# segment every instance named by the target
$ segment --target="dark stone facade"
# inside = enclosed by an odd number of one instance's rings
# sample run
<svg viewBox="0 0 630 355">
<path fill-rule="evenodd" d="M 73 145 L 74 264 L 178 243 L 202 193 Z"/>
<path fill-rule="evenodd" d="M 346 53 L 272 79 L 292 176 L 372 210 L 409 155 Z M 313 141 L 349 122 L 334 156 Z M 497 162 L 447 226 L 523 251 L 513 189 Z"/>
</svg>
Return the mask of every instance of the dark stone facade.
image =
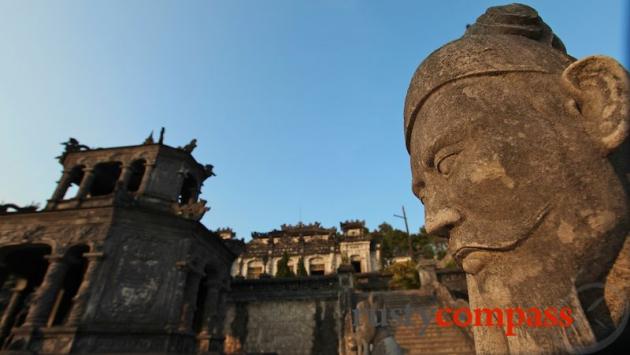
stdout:
<svg viewBox="0 0 630 355">
<path fill-rule="evenodd" d="M 229 273 L 231 264 L 236 255 L 228 249 L 217 234 L 206 229 L 199 220 L 206 211 L 205 201 L 197 201 L 202 182 L 212 174 L 212 167 L 199 165 L 190 154 L 191 148 L 174 148 L 158 143 L 108 149 L 91 149 L 71 139 L 60 159 L 64 172 L 57 189 L 43 210 L 11 208 L 0 209 L 0 310 L 0 344 L 4 352 L 69 353 L 111 353 L 120 352 L 183 353 L 220 351 L 222 347 L 222 303 L 229 288 Z M 65 197 L 73 184 L 79 186 L 75 196 Z"/>
</svg>

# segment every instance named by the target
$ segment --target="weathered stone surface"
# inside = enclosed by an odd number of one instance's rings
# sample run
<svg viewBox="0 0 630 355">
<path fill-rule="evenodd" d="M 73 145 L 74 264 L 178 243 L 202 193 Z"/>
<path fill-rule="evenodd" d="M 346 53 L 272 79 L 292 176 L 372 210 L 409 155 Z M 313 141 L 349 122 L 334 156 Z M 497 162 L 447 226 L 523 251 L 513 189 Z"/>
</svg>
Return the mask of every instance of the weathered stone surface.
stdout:
<svg viewBox="0 0 630 355">
<path fill-rule="evenodd" d="M 232 288 L 228 301 L 224 332 L 226 337 L 224 350 L 228 354 L 261 353 L 274 353 L 281 355 L 337 354 L 339 350 L 339 340 L 343 334 L 340 328 L 341 306 L 338 300 L 340 290 L 336 275 L 297 279 L 264 279 L 233 281 Z"/>
<path fill-rule="evenodd" d="M 0 351 L 27 351 L 35 353 L 186 353 L 207 352 L 213 342 L 222 338 L 224 305 L 222 301 L 228 288 L 230 267 L 236 255 L 229 250 L 218 235 L 210 231 L 198 221 L 206 210 L 197 206 L 202 181 L 208 177 L 207 168 L 197 163 L 188 151 L 157 144 L 93 150 L 71 139 L 60 159 L 65 171 L 44 211 L 11 207 L 14 212 L 0 209 Z M 65 196 L 73 183 L 79 187 L 76 196 Z"/>
<path fill-rule="evenodd" d="M 477 353 L 525 353 L 569 351 L 589 346 L 607 337 L 614 325 L 622 320 L 630 288 L 628 246 L 621 252 L 629 231 L 629 143 L 629 75 L 618 62 L 609 57 L 595 56 L 577 60 L 566 54 L 564 46 L 531 7 L 513 4 L 488 9 L 462 38 L 447 44 L 426 58 L 412 78 L 405 102 L 405 138 L 410 155 L 414 192 L 425 205 L 427 232 L 448 235 L 450 251 L 467 273 L 471 307 L 571 307 L 575 321 L 572 327 L 518 327 L 516 336 L 506 337 L 502 328 L 474 327 Z M 578 292 L 579 288 L 593 283 L 605 285 L 596 292 Z M 606 302 L 592 312 L 585 309 L 605 293 Z M 597 327 L 597 320 L 607 325 L 608 329 Z"/>
</svg>

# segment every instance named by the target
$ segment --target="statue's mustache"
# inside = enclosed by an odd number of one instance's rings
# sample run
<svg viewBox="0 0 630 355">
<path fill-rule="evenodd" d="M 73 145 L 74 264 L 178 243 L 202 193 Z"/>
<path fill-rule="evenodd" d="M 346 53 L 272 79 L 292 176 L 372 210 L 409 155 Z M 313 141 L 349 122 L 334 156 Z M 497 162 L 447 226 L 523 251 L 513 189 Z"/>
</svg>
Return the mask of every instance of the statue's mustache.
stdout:
<svg viewBox="0 0 630 355">
<path fill-rule="evenodd" d="M 541 224 L 551 209 L 551 204 L 549 201 L 543 206 L 531 217 L 524 220 L 520 225 L 530 226 L 525 232 L 520 234 L 513 240 L 498 242 L 494 245 L 490 246 L 486 243 L 470 242 L 466 242 L 464 245 L 456 246 L 456 250 L 453 251 L 453 256 L 457 261 L 461 263 L 465 256 L 475 251 L 502 251 L 513 250 L 530 237 L 533 233 Z"/>
</svg>

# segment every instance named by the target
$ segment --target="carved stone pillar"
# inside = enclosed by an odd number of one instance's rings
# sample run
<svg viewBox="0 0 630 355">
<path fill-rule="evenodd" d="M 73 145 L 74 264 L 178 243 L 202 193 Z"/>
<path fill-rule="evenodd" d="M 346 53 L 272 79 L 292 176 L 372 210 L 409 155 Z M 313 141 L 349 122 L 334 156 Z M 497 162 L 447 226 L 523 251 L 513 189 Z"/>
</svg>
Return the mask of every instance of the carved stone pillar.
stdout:
<svg viewBox="0 0 630 355">
<path fill-rule="evenodd" d="M 50 262 L 42 283 L 35 291 L 33 297 L 32 304 L 27 314 L 24 324 L 26 326 L 40 326 L 46 324 L 59 290 L 62 286 L 65 275 L 68 269 L 68 265 L 61 256 L 45 256 Z"/>
<path fill-rule="evenodd" d="M 11 294 L 10 299 L 0 319 L 0 344 L 3 343 L 11 328 L 21 300 L 24 291 L 27 285 L 27 280 L 23 279 L 19 279 L 16 283 L 15 287 L 11 290 Z"/>
<path fill-rule="evenodd" d="M 187 175 L 188 175 L 189 171 L 182 165 L 178 171 L 177 170 L 177 175 L 176 190 L 178 193 L 183 190 L 181 189 L 184 187 L 184 183 Z M 181 204 L 186 204 L 190 202 L 189 200 L 187 201 L 181 201 Z"/>
<path fill-rule="evenodd" d="M 417 269 L 418 273 L 420 282 L 421 290 L 425 290 L 429 292 L 435 289 L 435 284 L 438 280 L 436 272 L 436 262 L 433 260 L 421 260 L 418 262 Z"/>
<path fill-rule="evenodd" d="M 83 255 L 87 260 L 87 266 L 80 286 L 74 298 L 71 310 L 66 324 L 70 326 L 75 326 L 79 324 L 85 312 L 89 295 L 95 274 L 95 273 L 99 266 L 103 257 L 103 252 L 93 252 L 91 253 L 84 253 Z"/>
<path fill-rule="evenodd" d="M 209 344 L 209 351 L 212 353 L 222 353 L 224 345 L 225 339 L 223 327 L 225 319 L 226 310 L 227 304 L 226 300 L 228 289 L 226 288 L 219 288 L 218 291 L 218 296 L 216 306 L 216 310 L 212 319 L 211 324 L 211 336 Z"/>
<path fill-rule="evenodd" d="M 140 186 L 138 190 L 138 194 L 141 194 L 145 192 L 148 186 L 152 172 L 155 166 L 155 163 L 151 163 L 147 162 L 146 164 L 145 162 L 145 170 Z"/>
<path fill-rule="evenodd" d="M 0 261 L 0 288 L 1 288 L 8 277 L 9 275 L 9 271 L 8 266 L 4 261 Z"/>
<path fill-rule="evenodd" d="M 216 315 L 218 311 L 219 304 L 219 295 L 221 284 L 218 282 L 212 280 L 208 282 L 207 281 L 205 286 L 207 291 L 205 300 L 204 301 L 204 306 L 202 318 L 202 325 L 199 334 L 197 335 L 198 345 L 198 351 L 205 354 L 211 350 L 212 334 L 214 323 L 216 320 Z"/>
<path fill-rule="evenodd" d="M 204 301 L 203 318 L 202 322 L 201 333 L 205 334 L 209 334 L 211 330 L 213 318 L 216 314 L 219 301 L 219 295 L 221 284 L 215 281 L 210 281 L 206 283 L 207 292 L 206 294 L 206 298 Z"/>
<path fill-rule="evenodd" d="M 202 183 L 199 183 L 199 184 L 194 191 L 191 196 L 190 201 L 191 202 L 197 202 L 201 193 L 201 187 Z"/>
<path fill-rule="evenodd" d="M 130 165 L 123 165 L 121 173 L 119 177 L 117 186 L 126 190 L 128 186 L 129 181 L 132 175 L 133 171 Z"/>
<path fill-rule="evenodd" d="M 91 168 L 84 168 L 84 176 L 81 182 L 78 193 L 77 194 L 77 198 L 83 198 L 86 196 L 90 189 L 94 179 L 94 170 Z"/>
<path fill-rule="evenodd" d="M 192 331 L 192 324 L 197 303 L 197 297 L 199 289 L 199 285 L 203 276 L 203 273 L 197 270 L 192 268 L 186 264 L 183 265 L 188 271 L 185 291 L 183 296 L 182 307 L 179 330 L 183 332 L 188 332 Z"/>
<path fill-rule="evenodd" d="M 329 262 L 328 269 L 324 271 L 327 273 L 333 273 L 336 271 L 337 267 L 336 259 L 336 255 L 334 252 L 334 248 L 333 246 L 331 252 L 329 255 Z"/>
<path fill-rule="evenodd" d="M 61 178 L 59 181 L 55 191 L 54 192 L 50 200 L 57 201 L 61 200 L 64 196 L 70 184 L 72 175 L 72 170 L 64 170 Z"/>
</svg>

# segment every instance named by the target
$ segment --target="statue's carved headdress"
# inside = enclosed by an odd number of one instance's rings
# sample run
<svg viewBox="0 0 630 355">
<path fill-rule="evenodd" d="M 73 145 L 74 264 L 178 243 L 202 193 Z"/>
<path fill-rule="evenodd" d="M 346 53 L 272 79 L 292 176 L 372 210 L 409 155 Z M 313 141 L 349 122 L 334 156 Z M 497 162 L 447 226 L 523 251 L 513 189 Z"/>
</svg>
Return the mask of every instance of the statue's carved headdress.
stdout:
<svg viewBox="0 0 630 355">
<path fill-rule="evenodd" d="M 560 73 L 576 59 L 567 54 L 564 45 L 533 8 L 520 4 L 512 4 L 503 6 L 491 7 L 477 19 L 475 24 L 468 26 L 465 34 L 459 39 L 449 43 L 430 54 L 417 69 L 412 79 L 407 93 L 404 111 L 404 124 L 406 143 L 408 149 L 414 122 L 421 107 L 430 94 L 444 85 L 459 79 L 475 76 L 517 72 Z"/>
</svg>

